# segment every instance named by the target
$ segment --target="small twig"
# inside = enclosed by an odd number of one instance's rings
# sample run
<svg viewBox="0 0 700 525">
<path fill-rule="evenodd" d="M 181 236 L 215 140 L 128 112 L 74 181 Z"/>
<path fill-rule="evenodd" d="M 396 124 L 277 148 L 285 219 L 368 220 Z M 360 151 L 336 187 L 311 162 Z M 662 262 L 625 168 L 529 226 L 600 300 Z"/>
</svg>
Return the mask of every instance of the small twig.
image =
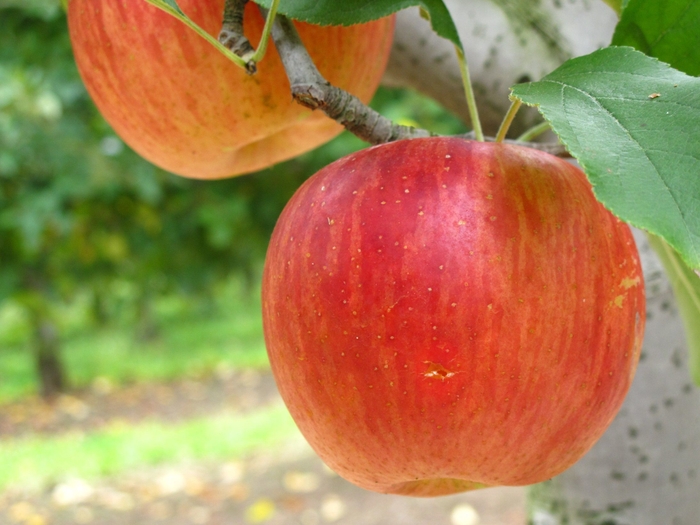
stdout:
<svg viewBox="0 0 700 525">
<path fill-rule="evenodd" d="M 549 122 L 544 121 L 526 130 L 523 134 L 519 136 L 516 140 L 521 141 L 530 141 L 537 137 L 543 133 L 551 129 Z"/>
<path fill-rule="evenodd" d="M 496 135 L 495 142 L 503 142 L 512 123 L 516 115 L 522 104 L 522 102 L 518 99 L 513 99 L 510 107 L 506 114 Z"/>
<path fill-rule="evenodd" d="M 255 50 L 249 41 L 244 35 L 243 21 L 245 7 L 249 0 L 225 0 L 222 28 L 218 36 L 218 41 L 227 48 L 237 55 L 247 61 L 246 70 L 251 74 L 255 73 L 257 68 L 255 61 L 251 60 L 255 54 Z"/>
<path fill-rule="evenodd" d="M 470 76 L 466 57 L 464 53 L 459 47 L 455 46 L 457 56 L 464 89 L 470 117 L 476 140 L 481 141 L 485 140 L 478 112 L 478 108 L 475 99 L 472 82 Z"/>
<path fill-rule="evenodd" d="M 404 139 L 438 136 L 428 130 L 396 124 L 366 105 L 356 97 L 345 91 L 330 84 L 319 72 L 303 44 L 292 22 L 285 17 L 278 14 L 272 28 L 272 37 L 287 74 L 291 88 L 293 98 L 302 105 L 313 110 L 319 109 L 338 122 L 361 139 L 371 144 L 379 144 Z M 527 143 L 510 140 L 503 141 L 544 151 L 561 157 L 570 156 L 562 144 Z M 473 131 L 460 137 L 471 140 L 476 139 L 476 133 Z M 494 137 L 485 137 L 486 141 L 494 142 Z M 263 14 L 268 13 L 261 7 Z"/>
<path fill-rule="evenodd" d="M 396 124 L 369 107 L 353 95 L 330 84 L 318 71 L 302 42 L 292 22 L 279 14 L 273 23 L 272 36 L 288 76 L 293 98 L 302 105 L 313 110 L 319 109 L 338 122 L 355 135 L 373 145 L 407 138 L 428 137 L 434 135 L 426 130 Z"/>
<path fill-rule="evenodd" d="M 530 142 L 521 141 L 517 139 L 513 140 L 511 139 L 507 139 L 502 142 L 509 144 L 512 144 L 542 151 L 561 158 L 570 158 L 571 154 L 570 153 L 563 144 L 551 142 L 546 143 Z M 487 142 L 495 141 L 495 139 L 490 137 L 486 137 Z"/>
</svg>

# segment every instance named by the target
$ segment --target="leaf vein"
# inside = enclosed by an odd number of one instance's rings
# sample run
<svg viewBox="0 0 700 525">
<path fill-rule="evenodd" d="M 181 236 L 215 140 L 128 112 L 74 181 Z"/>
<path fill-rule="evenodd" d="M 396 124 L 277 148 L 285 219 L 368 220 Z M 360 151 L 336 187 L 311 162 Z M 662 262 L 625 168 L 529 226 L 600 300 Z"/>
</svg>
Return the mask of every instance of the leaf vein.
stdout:
<svg viewBox="0 0 700 525">
<path fill-rule="evenodd" d="M 563 82 L 550 79 L 544 79 L 540 82 L 547 83 L 552 83 L 561 87 L 561 94 L 563 102 L 566 89 L 571 89 L 592 102 L 600 108 L 619 128 L 639 150 L 646 159 L 664 188 L 670 197 L 677 210 L 679 215 L 682 219 L 683 226 L 688 236 L 693 238 L 693 234 L 690 230 L 689 223 L 677 197 L 666 182 L 659 169 L 652 160 L 643 146 L 621 122 L 595 97 L 584 90 L 572 85 Z M 697 248 L 694 252 L 698 255 Z"/>
</svg>

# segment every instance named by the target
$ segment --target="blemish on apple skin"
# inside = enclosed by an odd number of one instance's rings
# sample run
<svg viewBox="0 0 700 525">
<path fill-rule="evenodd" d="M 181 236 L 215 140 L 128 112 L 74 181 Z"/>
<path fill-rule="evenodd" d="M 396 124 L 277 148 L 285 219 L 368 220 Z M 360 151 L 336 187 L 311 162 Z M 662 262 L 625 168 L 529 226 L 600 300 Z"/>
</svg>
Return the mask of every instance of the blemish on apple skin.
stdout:
<svg viewBox="0 0 700 525">
<path fill-rule="evenodd" d="M 423 361 L 424 364 L 428 365 L 428 370 L 424 374 L 425 377 L 430 378 L 440 379 L 443 381 L 448 378 L 453 377 L 455 373 L 445 368 L 443 365 L 429 361 Z"/>
<path fill-rule="evenodd" d="M 624 288 L 626 290 L 636 286 L 640 283 L 640 278 L 641 277 L 637 276 L 633 279 L 634 278 L 625 277 L 620 284 L 620 287 Z"/>
</svg>

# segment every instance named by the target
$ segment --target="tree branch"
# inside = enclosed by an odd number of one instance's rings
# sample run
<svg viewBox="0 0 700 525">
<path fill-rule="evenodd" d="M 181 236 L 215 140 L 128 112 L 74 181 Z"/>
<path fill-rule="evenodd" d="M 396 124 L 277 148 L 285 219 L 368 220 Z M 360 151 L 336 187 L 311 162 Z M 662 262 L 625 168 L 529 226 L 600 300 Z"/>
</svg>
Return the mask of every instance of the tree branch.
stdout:
<svg viewBox="0 0 700 525">
<path fill-rule="evenodd" d="M 285 17 L 278 15 L 272 27 L 272 37 L 287 73 L 293 98 L 302 105 L 313 110 L 319 109 L 338 122 L 351 132 L 363 140 L 372 144 L 378 144 L 401 139 L 433 136 L 433 134 L 426 130 L 396 124 L 366 105 L 355 96 L 330 84 L 318 71 L 302 42 L 292 22 Z"/>
<path fill-rule="evenodd" d="M 365 104 L 355 96 L 329 83 L 319 72 L 308 53 L 292 21 L 281 15 L 276 15 L 271 34 L 289 80 L 292 96 L 296 102 L 312 110 L 320 110 L 361 139 L 371 144 L 380 144 L 404 139 L 438 136 L 428 130 L 396 124 Z M 238 54 L 246 45 L 252 49 L 249 42 L 243 35 L 243 11 L 248 0 L 226 0 L 223 26 L 218 40 Z M 548 152 L 558 156 L 570 156 L 562 144 L 525 143 L 509 140 L 504 142 L 517 144 Z M 463 135 L 465 139 L 474 139 L 474 132 Z M 486 137 L 486 141 L 494 141 L 494 137 Z M 265 17 L 268 10 L 260 8 Z"/>
</svg>

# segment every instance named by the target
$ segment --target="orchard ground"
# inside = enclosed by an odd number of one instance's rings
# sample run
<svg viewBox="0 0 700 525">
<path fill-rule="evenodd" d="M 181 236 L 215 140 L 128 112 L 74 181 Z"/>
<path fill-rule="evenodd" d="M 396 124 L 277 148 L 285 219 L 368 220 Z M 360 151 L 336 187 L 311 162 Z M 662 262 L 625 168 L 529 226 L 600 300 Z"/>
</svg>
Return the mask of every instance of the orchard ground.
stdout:
<svg viewBox="0 0 700 525">
<path fill-rule="evenodd" d="M 324 467 L 298 433 L 280 402 L 271 374 L 264 368 L 220 368 L 210 374 L 194 378 L 115 385 L 103 377 L 48 404 L 32 396 L 0 404 L 0 461 L 4 466 L 0 475 L 0 524 L 38 525 L 97 524 L 101 525 L 192 524 L 351 524 L 520 525 L 525 523 L 525 496 L 523 488 L 498 488 L 433 499 L 417 499 L 376 494 L 354 487 Z"/>
</svg>

